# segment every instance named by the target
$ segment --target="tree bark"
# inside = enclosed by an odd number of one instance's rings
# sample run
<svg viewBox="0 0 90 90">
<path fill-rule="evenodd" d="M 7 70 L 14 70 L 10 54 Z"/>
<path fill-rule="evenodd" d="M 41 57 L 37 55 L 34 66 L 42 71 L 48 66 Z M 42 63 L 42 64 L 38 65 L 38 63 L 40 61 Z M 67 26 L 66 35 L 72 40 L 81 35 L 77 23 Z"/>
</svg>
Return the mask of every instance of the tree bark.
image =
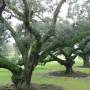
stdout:
<svg viewBox="0 0 90 90">
<path fill-rule="evenodd" d="M 31 80 L 33 71 L 37 64 L 35 64 L 35 61 L 37 60 L 33 60 L 34 58 L 33 59 L 31 58 L 32 59 L 31 62 L 27 64 L 27 68 L 26 66 L 24 70 L 17 65 L 12 63 L 7 60 L 9 59 L 4 58 L 6 57 L 0 56 L 0 68 L 4 68 L 7 69 L 12 72 L 12 80 L 15 85 L 17 90 L 31 90 Z M 34 57 L 36 57 L 35 55 Z"/>
<path fill-rule="evenodd" d="M 15 85 L 17 90 L 32 90 L 31 83 L 32 74 L 35 67 L 34 66 L 33 62 L 30 62 L 24 69 L 22 73 L 20 75 L 16 74 L 15 73 L 12 77 L 12 81 L 13 81 Z"/>
<path fill-rule="evenodd" d="M 65 74 L 72 74 L 73 72 L 73 67 L 72 69 L 74 62 L 75 61 L 68 60 L 67 60 L 65 65 L 64 63 L 64 65 L 66 69 Z"/>
<path fill-rule="evenodd" d="M 17 74 L 21 72 L 22 70 L 22 68 L 21 68 L 17 65 L 11 62 L 6 58 L 0 55 L 0 68 L 2 68 L 7 69 L 13 73 L 11 74 Z"/>
<path fill-rule="evenodd" d="M 73 73 L 72 65 L 66 64 L 68 65 L 64 65 L 66 69 L 65 74 L 69 74 Z"/>
<path fill-rule="evenodd" d="M 38 53 L 37 52 L 33 52 L 30 54 L 30 57 L 26 57 L 27 60 L 25 60 L 26 62 L 24 63 L 24 78 L 25 78 L 25 84 L 26 86 L 25 86 L 26 88 L 24 89 L 23 90 L 32 90 L 32 87 L 31 87 L 31 79 L 32 79 L 32 74 L 33 74 L 33 72 L 38 63 Z M 21 90 L 22 90 L 22 89 Z"/>
<path fill-rule="evenodd" d="M 35 67 L 34 68 L 32 61 L 30 66 L 29 64 L 25 71 L 25 79 L 27 88 L 24 90 L 31 90 L 32 89 L 31 84 L 32 74 Z"/>
</svg>

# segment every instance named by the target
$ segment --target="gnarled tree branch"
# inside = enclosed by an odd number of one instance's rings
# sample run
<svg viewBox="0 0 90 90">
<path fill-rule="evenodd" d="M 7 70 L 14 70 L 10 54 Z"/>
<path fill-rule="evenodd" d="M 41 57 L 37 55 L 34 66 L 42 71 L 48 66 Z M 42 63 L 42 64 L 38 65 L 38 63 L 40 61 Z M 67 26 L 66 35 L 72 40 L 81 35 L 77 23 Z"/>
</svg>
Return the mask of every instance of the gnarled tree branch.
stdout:
<svg viewBox="0 0 90 90">
<path fill-rule="evenodd" d="M 24 23 L 26 26 L 29 32 L 34 35 L 37 41 L 40 41 L 41 36 L 38 31 L 34 28 L 32 28 L 32 26 L 30 24 L 31 21 L 28 21 L 33 17 L 29 15 L 33 12 L 29 10 L 28 4 L 26 0 L 22 0 L 24 5 Z"/>
<path fill-rule="evenodd" d="M 14 74 L 15 74 L 18 73 L 16 74 L 22 73 L 20 71 L 22 70 L 19 66 L 11 62 L 6 58 L 0 55 L 0 68 L 8 69 L 10 71 Z"/>
<path fill-rule="evenodd" d="M 23 49 L 22 46 L 23 48 L 21 41 L 20 41 L 18 36 L 16 32 L 14 30 L 9 24 L 3 17 L 0 17 L 0 19 L 2 22 L 11 33 L 11 34 L 13 37 L 22 55 L 23 53 Z"/>
<path fill-rule="evenodd" d="M 19 20 L 23 20 L 24 16 L 22 12 L 21 14 L 20 10 L 19 12 L 16 7 L 11 5 L 10 0 L 6 0 L 6 2 L 5 2 L 8 8 L 13 11 L 16 16 L 17 16 Z"/>
<path fill-rule="evenodd" d="M 53 16 L 52 22 L 50 28 L 50 29 L 45 35 L 42 41 L 43 42 L 45 42 L 50 36 L 54 34 L 56 23 L 59 12 L 64 2 L 66 2 L 66 0 L 60 0 L 59 4 L 58 4 Z"/>
</svg>

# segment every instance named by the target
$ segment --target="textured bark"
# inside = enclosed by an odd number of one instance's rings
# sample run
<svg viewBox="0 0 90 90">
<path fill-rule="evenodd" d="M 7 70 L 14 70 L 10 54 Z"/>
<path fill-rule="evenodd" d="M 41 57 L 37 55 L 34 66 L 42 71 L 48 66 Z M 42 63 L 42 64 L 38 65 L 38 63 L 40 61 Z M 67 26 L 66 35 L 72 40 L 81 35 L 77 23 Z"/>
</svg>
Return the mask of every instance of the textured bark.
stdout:
<svg viewBox="0 0 90 90">
<path fill-rule="evenodd" d="M 22 70 L 20 67 L 15 64 L 11 62 L 6 58 L 2 56 L 0 56 L 0 68 L 4 68 L 9 70 L 10 71 L 14 74 L 16 73 L 19 74 Z"/>
<path fill-rule="evenodd" d="M 28 56 L 23 59 L 25 59 L 24 62 L 25 60 L 24 65 L 24 75 L 26 87 L 24 90 L 31 90 L 31 81 L 33 72 L 38 63 L 38 48 L 36 52 L 31 52 L 30 56 L 28 58 Z M 21 88 L 21 90 L 22 90 L 22 89 Z"/>
<path fill-rule="evenodd" d="M 65 74 L 69 74 L 73 73 L 72 65 L 73 67 L 73 65 L 69 63 L 65 65 L 64 65 L 66 69 Z"/>
<path fill-rule="evenodd" d="M 31 90 L 32 86 L 31 88 L 31 81 L 32 75 L 32 71 L 29 70 L 28 72 L 30 73 L 25 75 L 24 71 L 21 75 L 18 75 L 20 76 L 14 75 L 12 78 L 13 82 L 14 82 L 17 89 L 18 90 Z"/>
<path fill-rule="evenodd" d="M 35 67 L 32 67 L 33 64 L 31 62 L 31 67 L 30 65 L 29 67 L 31 68 L 27 68 L 27 72 L 25 71 L 26 72 L 25 75 L 26 83 L 27 87 L 26 90 L 31 90 L 31 83 L 32 75 L 34 68 Z"/>
<path fill-rule="evenodd" d="M 33 71 L 35 67 L 34 64 L 34 62 L 29 62 L 31 63 L 26 64 L 26 66 L 25 66 L 23 71 L 18 75 L 19 74 L 14 74 L 12 77 L 12 81 L 13 81 L 17 89 L 18 90 L 32 90 L 31 87 L 31 80 Z M 27 60 L 26 59 L 26 61 L 27 61 Z M 32 59 L 32 61 L 33 61 L 33 60 Z"/>
<path fill-rule="evenodd" d="M 64 65 L 66 69 L 65 74 L 72 74 L 73 72 L 73 68 L 72 68 L 74 63 L 76 63 L 72 60 L 66 60 L 66 64 L 64 64 Z"/>
<path fill-rule="evenodd" d="M 0 56 L 0 68 L 8 69 L 8 70 L 12 72 L 12 80 L 15 85 L 17 89 L 18 90 L 24 90 L 22 89 L 18 89 L 18 85 L 20 88 L 20 84 L 23 82 L 21 81 L 25 81 L 22 79 L 25 79 L 21 76 L 23 76 L 22 72 L 23 74 L 23 69 L 21 68 L 17 65 L 11 62 L 6 58 L 2 56 Z"/>
</svg>

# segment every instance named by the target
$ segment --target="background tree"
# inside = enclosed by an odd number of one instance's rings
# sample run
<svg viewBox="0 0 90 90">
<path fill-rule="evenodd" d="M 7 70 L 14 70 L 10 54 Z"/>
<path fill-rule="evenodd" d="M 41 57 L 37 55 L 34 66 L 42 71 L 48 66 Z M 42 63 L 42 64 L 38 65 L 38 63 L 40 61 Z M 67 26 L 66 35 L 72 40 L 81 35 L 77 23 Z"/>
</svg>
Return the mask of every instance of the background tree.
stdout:
<svg viewBox="0 0 90 90">
<path fill-rule="evenodd" d="M 69 2 L 69 5 L 71 6 L 69 6 L 67 15 L 66 20 L 61 21 L 57 23 L 57 27 L 56 36 L 55 38 L 57 38 L 55 44 L 56 42 L 58 43 L 56 48 L 53 50 L 51 51 L 53 51 L 53 55 L 50 55 L 55 59 L 46 60 L 45 63 L 51 61 L 58 61 L 60 64 L 65 65 L 65 62 L 68 61 L 68 63 L 66 63 L 68 67 L 72 67 L 72 65 L 74 64 L 74 58 L 78 55 L 74 53 L 78 50 L 79 50 L 79 48 L 75 48 L 75 45 L 76 47 L 78 43 L 79 45 L 80 40 L 81 42 L 83 38 L 84 40 L 88 35 L 89 37 L 90 32 L 90 28 L 89 26 L 90 22 L 89 19 L 89 15 L 86 6 L 84 6 L 86 2 L 83 2 L 81 6 L 79 5 L 80 3 L 76 0 L 77 1 L 72 0 L 72 2 Z M 66 59 L 62 60 L 62 59 L 57 57 L 60 55 L 62 54 L 64 55 Z M 66 71 L 71 72 L 72 72 L 72 68 L 71 69 L 71 70 L 69 69 Z M 81 11 L 85 9 L 85 12 L 81 12 Z M 87 12 L 87 14 L 84 18 L 84 16 Z M 84 50 L 84 47 L 83 48 Z"/>
</svg>

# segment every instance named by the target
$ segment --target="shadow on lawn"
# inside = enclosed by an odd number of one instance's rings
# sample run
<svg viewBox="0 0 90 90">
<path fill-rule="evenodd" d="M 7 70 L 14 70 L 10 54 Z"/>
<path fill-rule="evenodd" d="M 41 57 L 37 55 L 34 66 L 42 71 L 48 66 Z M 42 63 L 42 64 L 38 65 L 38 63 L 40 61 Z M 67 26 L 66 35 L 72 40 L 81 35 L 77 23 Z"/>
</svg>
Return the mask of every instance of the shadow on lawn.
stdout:
<svg viewBox="0 0 90 90">
<path fill-rule="evenodd" d="M 90 68 L 90 64 L 89 66 L 78 66 L 76 67 L 83 68 Z"/>
<path fill-rule="evenodd" d="M 30 90 L 65 90 L 60 86 L 58 86 L 50 84 L 32 84 L 32 89 Z M 0 87 L 0 90 L 16 90 L 14 85 L 8 85 Z"/>
<path fill-rule="evenodd" d="M 75 72 L 67 75 L 67 73 L 66 75 L 64 71 L 56 71 L 54 72 L 49 72 L 48 75 L 50 76 L 61 77 L 59 76 L 64 77 L 70 77 L 77 78 L 90 77 L 90 74 L 88 74 L 78 71 Z"/>
</svg>

